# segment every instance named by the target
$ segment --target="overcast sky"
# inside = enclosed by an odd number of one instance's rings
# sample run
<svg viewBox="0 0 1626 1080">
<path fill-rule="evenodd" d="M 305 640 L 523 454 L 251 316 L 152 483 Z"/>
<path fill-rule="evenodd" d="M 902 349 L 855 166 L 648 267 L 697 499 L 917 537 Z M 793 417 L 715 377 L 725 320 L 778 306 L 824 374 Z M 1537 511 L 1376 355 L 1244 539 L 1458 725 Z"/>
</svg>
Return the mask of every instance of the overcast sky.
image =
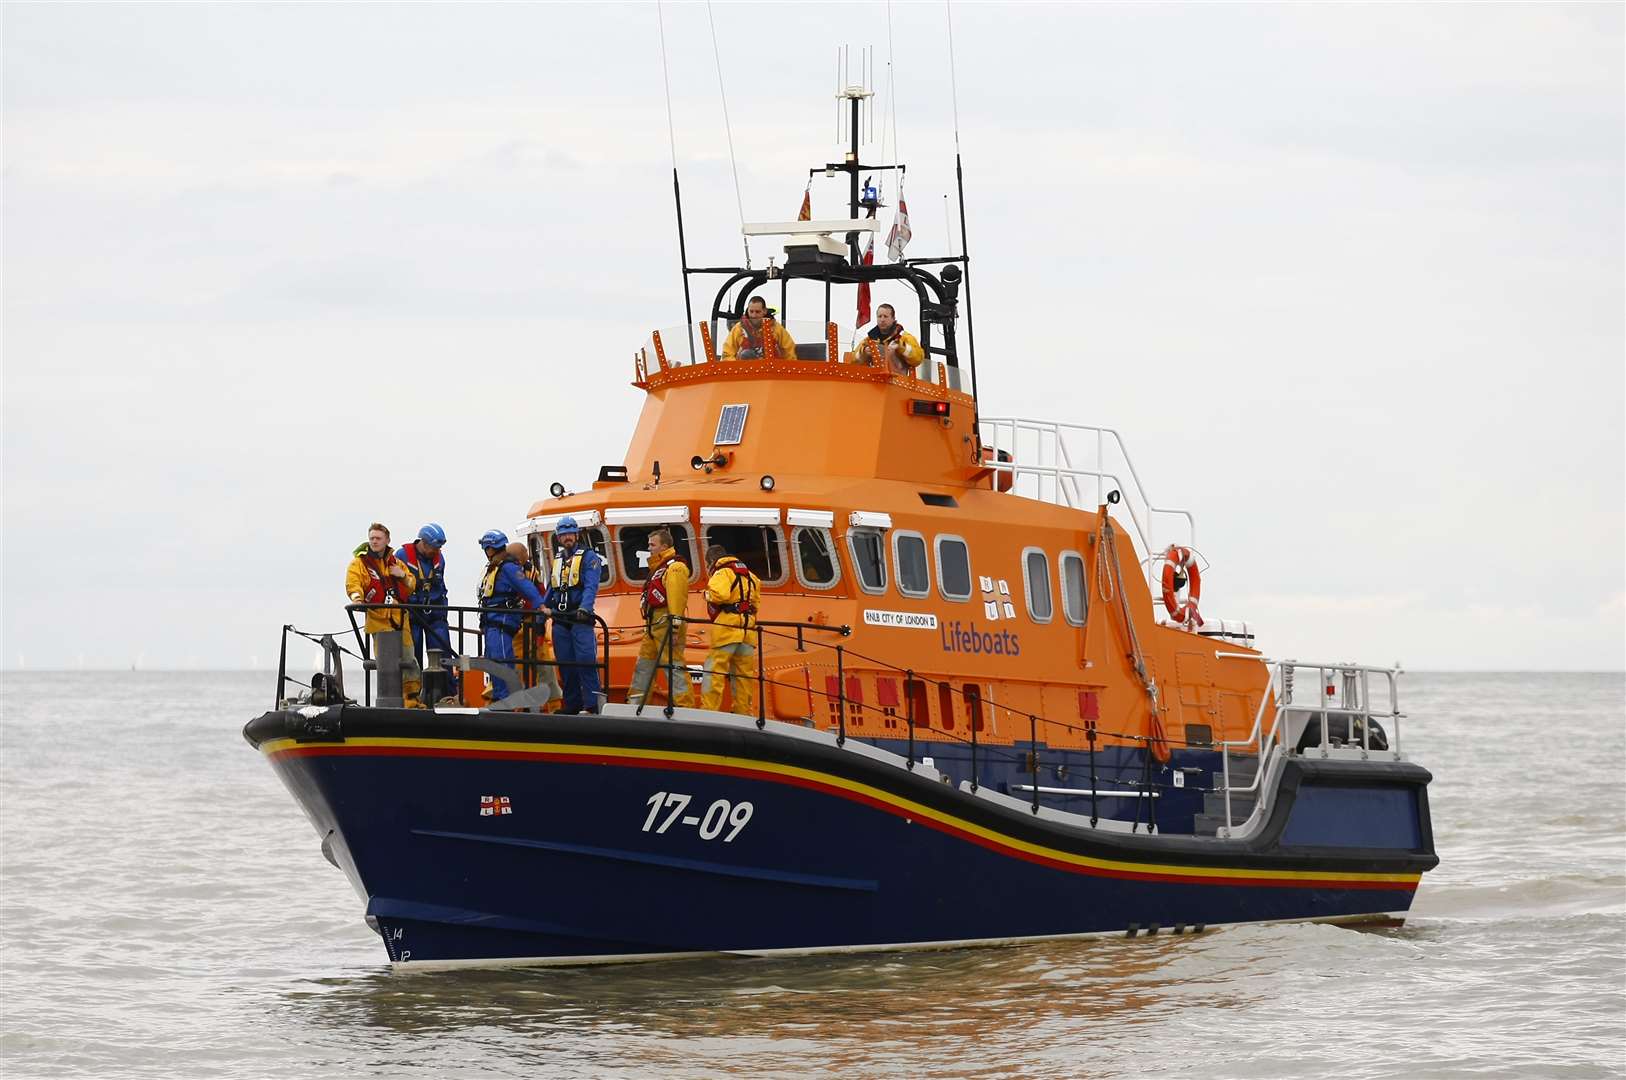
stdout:
<svg viewBox="0 0 1626 1080">
<path fill-rule="evenodd" d="M 375 517 L 407 536 L 429 518 L 447 526 L 454 594 L 472 593 L 483 529 L 512 526 L 554 478 L 576 487 L 622 455 L 641 403 L 629 359 L 650 329 L 682 322 L 657 13 L 653 6 L 4 5 L 4 666 L 235 667 L 274 664 L 279 624 L 340 628 L 344 563 Z M 1254 621 L 1270 654 L 1405 662 L 1413 668 L 1620 669 L 1626 662 L 1622 5 L 956 6 L 954 43 L 984 410 L 1118 427 L 1156 501 L 1193 509 L 1206 558 L 1205 612 Z M 831 93 L 838 45 L 876 45 L 885 87 L 886 5 L 716 5 L 746 218 L 794 216 L 808 166 L 835 153 Z M 664 8 L 691 260 L 701 265 L 739 258 L 738 220 L 706 6 Z M 896 115 L 919 256 L 944 250 L 943 194 L 953 191 L 953 110 L 944 6 L 892 5 Z M 839 213 L 839 192 L 815 186 L 815 217 Z"/>
</svg>

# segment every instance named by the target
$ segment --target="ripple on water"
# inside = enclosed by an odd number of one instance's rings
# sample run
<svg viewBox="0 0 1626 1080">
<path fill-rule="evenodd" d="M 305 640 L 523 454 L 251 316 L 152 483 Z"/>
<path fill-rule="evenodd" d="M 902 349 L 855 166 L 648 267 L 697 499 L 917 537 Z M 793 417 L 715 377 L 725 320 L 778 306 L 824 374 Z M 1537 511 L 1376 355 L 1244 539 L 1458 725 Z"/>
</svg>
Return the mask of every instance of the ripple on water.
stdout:
<svg viewBox="0 0 1626 1080">
<path fill-rule="evenodd" d="M 4 797 L 0 926 L 0 1064 L 8 1077 L 609 1076 L 1193 1076 L 1214 1077 L 1609 1076 L 1626 1070 L 1626 806 L 1618 796 L 1626 752 L 1618 742 L 1566 760 L 1563 799 L 1526 757 L 1483 733 L 1515 714 L 1567 745 L 1595 745 L 1591 735 L 1622 723 L 1620 676 L 1407 676 L 1407 748 L 1436 775 L 1430 798 L 1443 864 L 1421 887 L 1414 917 L 1404 928 L 1356 931 L 1326 926 L 1239 927 L 1183 938 L 1108 938 L 993 949 L 801 958 L 713 958 L 604 968 L 389 974 L 346 880 L 321 858 L 312 829 L 238 730 L 265 702 L 263 675 L 6 675 L 0 681 L 0 791 Z M 148 719 L 132 728 L 107 722 L 130 714 Z"/>
</svg>

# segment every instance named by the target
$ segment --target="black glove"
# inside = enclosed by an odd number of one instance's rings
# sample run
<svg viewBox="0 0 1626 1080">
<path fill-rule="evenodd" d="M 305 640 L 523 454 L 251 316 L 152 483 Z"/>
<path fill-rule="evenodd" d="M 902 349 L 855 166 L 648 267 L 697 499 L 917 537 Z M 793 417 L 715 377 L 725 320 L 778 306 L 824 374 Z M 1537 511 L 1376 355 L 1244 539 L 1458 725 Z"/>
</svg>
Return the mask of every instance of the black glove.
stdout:
<svg viewBox="0 0 1626 1080">
<path fill-rule="evenodd" d="M 576 622 L 583 625 L 590 625 L 595 621 L 592 612 L 585 609 L 578 609 L 573 615 Z"/>
</svg>

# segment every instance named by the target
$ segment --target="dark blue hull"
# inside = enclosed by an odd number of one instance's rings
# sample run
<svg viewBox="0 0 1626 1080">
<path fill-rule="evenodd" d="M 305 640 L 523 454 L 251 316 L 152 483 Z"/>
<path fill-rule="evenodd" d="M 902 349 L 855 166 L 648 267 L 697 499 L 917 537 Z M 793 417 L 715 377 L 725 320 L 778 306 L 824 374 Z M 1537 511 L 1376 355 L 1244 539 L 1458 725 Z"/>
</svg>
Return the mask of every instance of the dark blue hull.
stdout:
<svg viewBox="0 0 1626 1080">
<path fill-rule="evenodd" d="M 273 712 L 247 729 L 315 822 L 333 859 L 351 875 L 395 962 L 622 959 L 701 952 L 838 949 L 988 941 L 1206 926 L 1241 922 L 1387 915 L 1407 910 L 1420 873 L 1434 865 L 1423 769 L 1407 764 L 1287 762 L 1269 822 L 1244 841 L 1091 829 L 1072 815 L 1039 814 L 1014 799 L 975 795 L 901 767 L 887 755 L 836 746 L 814 733 L 762 731 L 727 723 L 554 716 L 449 716 L 351 708 L 311 718 Z"/>
</svg>

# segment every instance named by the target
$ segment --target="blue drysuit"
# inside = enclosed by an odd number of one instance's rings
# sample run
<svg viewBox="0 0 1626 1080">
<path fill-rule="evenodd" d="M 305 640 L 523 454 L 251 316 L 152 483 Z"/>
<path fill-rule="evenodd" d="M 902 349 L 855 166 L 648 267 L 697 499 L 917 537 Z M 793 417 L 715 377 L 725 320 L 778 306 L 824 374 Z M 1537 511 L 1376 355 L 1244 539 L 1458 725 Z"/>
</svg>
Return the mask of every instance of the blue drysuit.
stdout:
<svg viewBox="0 0 1626 1080">
<path fill-rule="evenodd" d="M 438 649 L 448 661 L 458 654 L 451 640 L 447 616 L 443 608 L 449 598 L 445 578 L 445 563 L 443 555 L 437 551 L 429 558 L 420 557 L 414 541 L 398 549 L 396 557 L 411 566 L 417 580 L 417 589 L 408 599 L 414 605 L 440 605 L 441 611 L 413 610 L 409 622 L 415 655 L 421 667 L 425 663 L 425 648 Z M 455 668 L 452 677 L 455 683 Z"/>
<path fill-rule="evenodd" d="M 542 607 L 543 595 L 527 577 L 518 563 L 505 559 L 493 566 L 488 566 L 479 591 L 479 600 L 482 611 L 480 620 L 486 659 L 510 665 L 515 657 L 513 640 L 527 606 L 534 610 Z M 495 701 L 508 697 L 508 688 L 499 680 L 493 677 L 491 698 Z"/>
<path fill-rule="evenodd" d="M 567 553 L 562 549 L 555 551 L 550 585 L 543 604 L 552 612 L 555 658 L 559 664 L 563 691 L 562 713 L 596 712 L 600 685 L 592 615 L 603 570 L 603 558 L 584 544 Z"/>
</svg>

